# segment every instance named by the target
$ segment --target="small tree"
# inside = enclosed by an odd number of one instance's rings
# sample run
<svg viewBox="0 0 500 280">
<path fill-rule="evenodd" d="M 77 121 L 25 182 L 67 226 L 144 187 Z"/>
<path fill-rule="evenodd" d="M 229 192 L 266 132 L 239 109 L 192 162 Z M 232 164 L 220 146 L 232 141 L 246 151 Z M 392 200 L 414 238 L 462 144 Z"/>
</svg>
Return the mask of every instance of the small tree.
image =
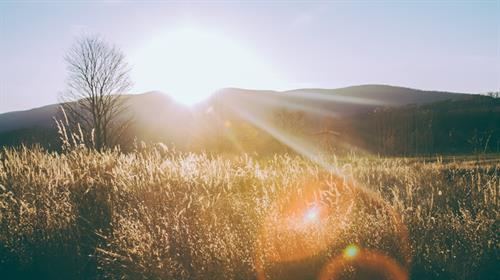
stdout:
<svg viewBox="0 0 500 280">
<path fill-rule="evenodd" d="M 124 55 L 117 47 L 111 46 L 99 36 L 84 36 L 76 40 L 64 57 L 67 64 L 68 77 L 66 90 L 61 95 L 62 105 L 68 116 L 70 123 L 74 128 L 78 123 L 87 135 L 92 135 L 92 143 L 96 149 L 100 150 L 105 147 L 109 147 L 117 144 L 131 122 L 130 117 L 125 116 L 125 98 L 121 95 L 130 89 L 132 84 L 129 74 L 129 68 Z"/>
</svg>

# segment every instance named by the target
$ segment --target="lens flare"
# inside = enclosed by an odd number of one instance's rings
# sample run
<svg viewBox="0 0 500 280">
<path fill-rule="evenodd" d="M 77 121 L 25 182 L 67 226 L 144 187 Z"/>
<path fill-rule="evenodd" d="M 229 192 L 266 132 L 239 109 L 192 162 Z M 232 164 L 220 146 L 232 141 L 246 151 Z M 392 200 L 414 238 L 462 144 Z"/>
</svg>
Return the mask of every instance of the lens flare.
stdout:
<svg viewBox="0 0 500 280">
<path fill-rule="evenodd" d="M 403 280 L 407 279 L 407 269 L 410 263 L 409 244 L 406 228 L 400 218 L 390 206 L 373 192 L 356 184 L 352 181 L 330 173 L 326 173 L 318 178 L 308 179 L 291 187 L 288 193 L 278 196 L 263 223 L 255 245 L 255 265 L 258 279 L 366 279 L 390 279 Z M 379 221 L 384 216 L 384 222 L 375 225 L 384 227 L 384 235 L 378 236 L 388 242 L 390 252 L 380 252 L 362 248 L 365 238 L 371 239 L 362 232 L 354 232 L 369 218 L 376 216 Z M 347 236 L 357 239 L 360 243 L 345 244 Z M 338 256 L 331 260 L 332 254 Z M 349 277 L 353 272 L 356 277 Z"/>
<path fill-rule="evenodd" d="M 375 251 L 364 249 L 360 250 L 357 246 L 349 245 L 344 251 L 342 255 L 335 258 L 326 265 L 320 273 L 319 280 L 357 279 L 381 279 L 404 280 L 408 280 L 408 273 L 398 262 L 385 254 Z"/>
<path fill-rule="evenodd" d="M 338 236 L 343 227 L 351 217 L 353 199 L 352 188 L 347 187 L 342 178 L 336 177 L 334 183 L 339 192 L 331 191 L 332 186 L 323 181 L 305 179 L 300 188 L 295 189 L 275 202 L 263 224 L 256 245 L 257 252 L 255 257 L 258 279 L 273 279 L 280 278 L 273 274 L 276 268 L 282 265 L 286 266 L 296 263 L 309 263 L 319 256 L 325 255 L 329 248 L 338 242 Z"/>
<path fill-rule="evenodd" d="M 319 211 L 319 210 L 317 206 L 313 206 L 307 210 L 304 216 L 304 222 L 307 223 L 318 221 Z"/>
<path fill-rule="evenodd" d="M 343 253 L 344 257 L 348 259 L 356 257 L 359 251 L 359 248 L 355 245 L 350 245 L 344 249 L 344 251 Z"/>
</svg>

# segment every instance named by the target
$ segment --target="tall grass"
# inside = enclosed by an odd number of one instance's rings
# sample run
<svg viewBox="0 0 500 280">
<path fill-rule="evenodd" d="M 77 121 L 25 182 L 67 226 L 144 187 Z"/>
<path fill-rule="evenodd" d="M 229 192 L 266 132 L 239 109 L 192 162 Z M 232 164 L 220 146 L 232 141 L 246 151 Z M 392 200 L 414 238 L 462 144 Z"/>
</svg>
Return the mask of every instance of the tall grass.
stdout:
<svg viewBox="0 0 500 280">
<path fill-rule="evenodd" d="M 80 146 L 61 154 L 47 152 L 39 148 L 4 149 L 0 154 L 0 273 L 3 279 L 100 279 L 316 279 L 327 264 L 343 254 L 348 246 L 354 245 L 364 252 L 375 252 L 392 261 L 413 279 L 499 279 L 498 193 L 500 185 L 500 162 L 425 162 L 416 160 L 352 157 L 337 159 L 337 164 L 342 170 L 341 175 L 329 174 L 316 165 L 299 157 L 280 155 L 262 161 L 245 155 L 234 158 L 171 151 L 162 145 L 152 146 L 138 145 L 134 152 L 124 154 L 118 150 L 99 152 Z M 329 210 L 329 215 L 320 217 L 320 223 L 290 232 L 282 229 L 282 222 L 288 218 L 288 206 L 307 198 L 312 184 L 312 196 Z M 359 277 L 354 264 L 347 267 L 337 275 L 343 279 Z M 303 208 L 296 206 L 290 217 Z"/>
</svg>

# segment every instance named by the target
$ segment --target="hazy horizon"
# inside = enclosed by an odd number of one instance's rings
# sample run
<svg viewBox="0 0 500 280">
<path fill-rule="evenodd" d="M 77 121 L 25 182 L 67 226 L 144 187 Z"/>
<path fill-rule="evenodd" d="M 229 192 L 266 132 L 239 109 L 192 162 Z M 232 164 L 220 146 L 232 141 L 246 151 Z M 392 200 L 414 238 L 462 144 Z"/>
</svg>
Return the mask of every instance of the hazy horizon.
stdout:
<svg viewBox="0 0 500 280">
<path fill-rule="evenodd" d="M 440 90 L 436 90 L 422 89 L 412 88 L 401 85 L 375 84 L 360 84 L 358 85 L 343 86 L 334 88 L 320 88 L 316 87 L 302 88 L 293 88 L 281 90 L 269 89 L 260 89 L 237 87 L 227 87 L 221 88 L 209 95 L 204 99 L 199 101 L 192 104 L 184 104 L 175 100 L 175 97 L 167 93 L 160 90 L 152 90 L 141 92 L 130 92 L 125 94 L 133 95 L 152 94 L 163 94 L 168 98 L 172 98 L 172 100 L 178 102 L 179 105 L 188 107 L 199 104 L 201 102 L 208 100 L 212 95 L 217 93 L 217 91 L 224 90 L 233 89 L 247 91 L 261 91 L 278 92 L 278 93 L 291 91 L 298 90 L 319 89 L 334 90 L 348 88 L 356 87 L 375 86 L 392 87 L 401 88 L 406 88 L 419 91 L 442 92 L 446 92 L 460 94 L 472 94 L 474 93 L 462 92 L 456 92 Z M 56 100 L 52 103 L 36 105 L 33 107 L 15 110 L 5 111 L 0 111 L 0 114 L 15 112 L 26 111 L 43 107 L 47 106 L 51 106 L 58 103 L 60 101 Z"/>
<path fill-rule="evenodd" d="M 232 3 L 221 1 L 204 3 L 118 2 L 103 3 L 11 2 L 0 2 L 0 113 L 28 109 L 57 102 L 57 94 L 64 89 L 66 74 L 63 55 L 77 36 L 83 33 L 97 33 L 122 49 L 133 69 L 132 75 L 135 85 L 131 92 L 162 91 L 182 101 L 192 102 L 206 96 L 217 88 L 234 87 L 276 90 L 303 88 L 334 88 L 370 84 L 382 84 L 428 90 L 470 93 L 477 93 L 500 90 L 500 1 L 418 2 L 405 1 L 349 2 L 247 2 Z"/>
</svg>

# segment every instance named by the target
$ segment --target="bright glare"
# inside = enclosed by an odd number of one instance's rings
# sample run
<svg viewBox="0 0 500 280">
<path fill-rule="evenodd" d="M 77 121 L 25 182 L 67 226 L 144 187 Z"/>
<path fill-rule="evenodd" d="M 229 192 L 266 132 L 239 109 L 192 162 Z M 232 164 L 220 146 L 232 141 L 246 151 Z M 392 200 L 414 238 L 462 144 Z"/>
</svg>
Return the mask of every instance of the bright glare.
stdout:
<svg viewBox="0 0 500 280">
<path fill-rule="evenodd" d="M 189 105 L 201 101 L 217 90 L 224 87 L 259 88 L 276 88 L 277 84 L 276 76 L 270 68 L 250 50 L 239 44 L 235 41 L 217 34 L 203 31 L 199 29 L 185 28 L 159 36 L 131 54 L 132 76 L 138 83 L 135 88 L 140 91 L 158 90 L 167 93 L 180 102 Z"/>
<path fill-rule="evenodd" d="M 359 248 L 357 246 L 353 245 L 349 245 L 349 246 L 345 248 L 343 253 L 344 257 L 349 258 L 353 258 L 358 254 L 359 250 Z"/>
<path fill-rule="evenodd" d="M 316 221 L 319 215 L 319 210 L 317 206 L 314 206 L 310 208 L 306 211 L 304 218 L 304 222 L 306 222 L 307 223 Z"/>
</svg>

